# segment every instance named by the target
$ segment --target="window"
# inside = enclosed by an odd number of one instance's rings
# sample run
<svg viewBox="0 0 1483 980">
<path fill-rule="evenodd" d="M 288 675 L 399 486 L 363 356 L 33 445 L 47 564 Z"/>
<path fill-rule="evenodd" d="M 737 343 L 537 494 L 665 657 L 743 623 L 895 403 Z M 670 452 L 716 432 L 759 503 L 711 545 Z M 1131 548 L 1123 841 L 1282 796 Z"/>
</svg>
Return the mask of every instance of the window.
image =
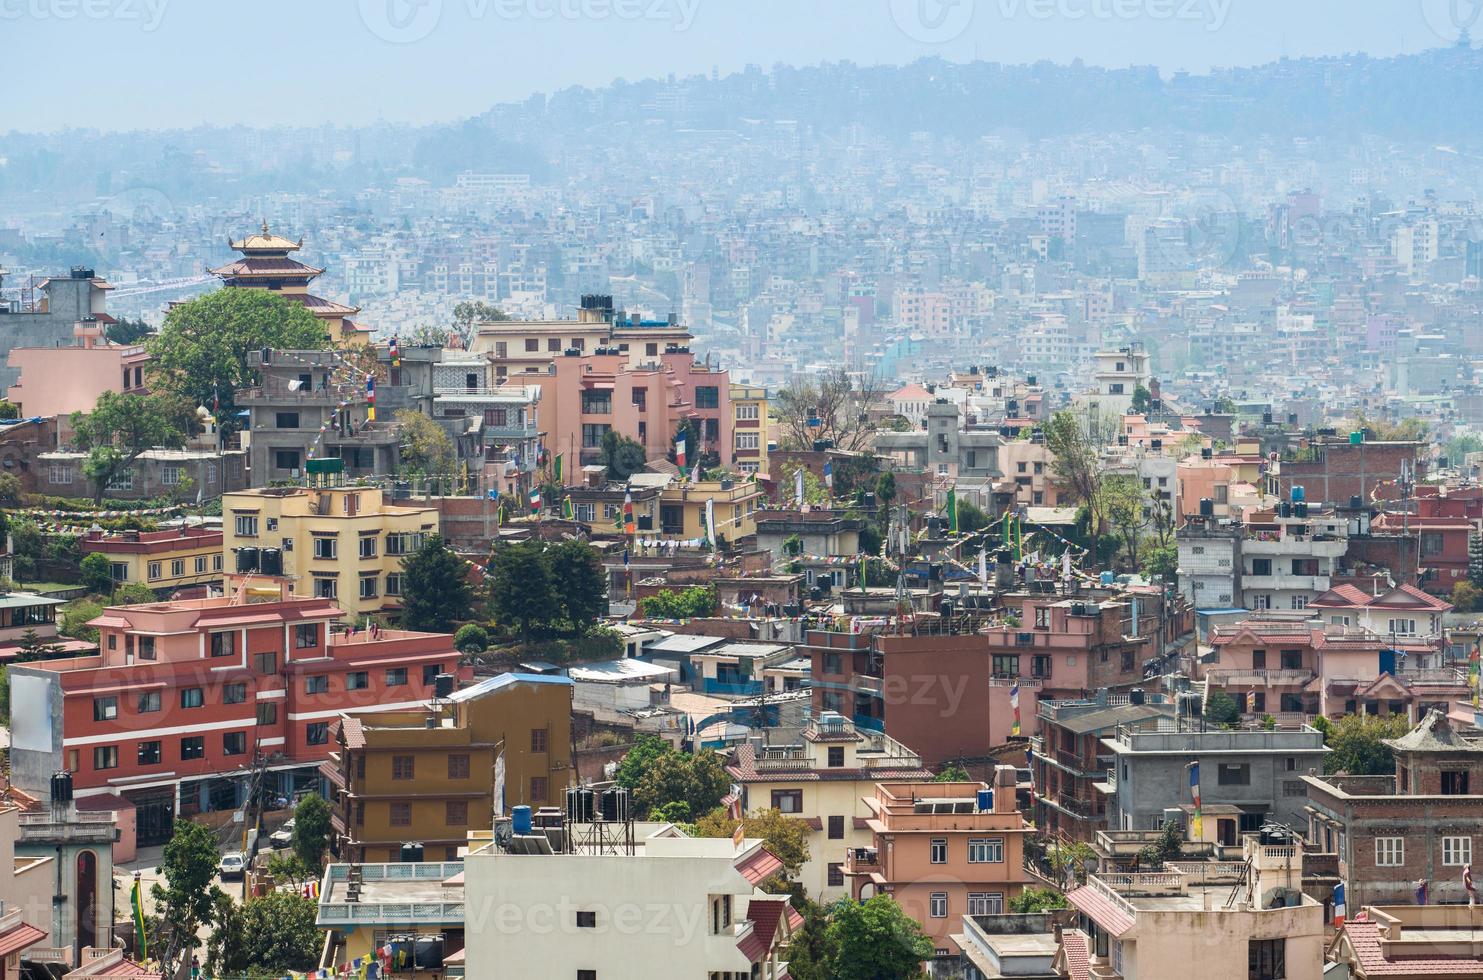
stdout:
<svg viewBox="0 0 1483 980">
<path fill-rule="evenodd" d="M 700 409 L 714 409 L 719 407 L 719 395 L 717 386 L 696 386 L 695 391 L 695 408 Z"/>
<path fill-rule="evenodd" d="M 840 840 L 844 838 L 845 834 L 844 816 L 840 815 L 829 815 L 827 822 L 827 831 L 828 839 L 835 840 Z"/>
<path fill-rule="evenodd" d="M 755 404 L 737 404 L 735 412 L 735 418 L 742 421 L 755 420 L 759 420 L 759 406 Z"/>
<path fill-rule="evenodd" d="M 998 915 L 1003 914 L 1003 893 L 992 893 L 970 892 L 968 896 L 968 915 Z"/>
<path fill-rule="evenodd" d="M 142 766 L 159 764 L 162 758 L 161 747 L 161 741 L 143 741 L 138 743 L 138 764 Z"/>
<path fill-rule="evenodd" d="M 1301 595 L 1295 595 L 1291 597 L 1290 604 L 1291 609 L 1296 610 L 1301 610 L 1306 608 L 1308 603 L 1308 597 Z"/>
<path fill-rule="evenodd" d="M 94 721 L 104 721 L 116 719 L 118 715 L 118 700 L 116 696 L 109 696 L 95 698 L 93 704 Z"/>
<path fill-rule="evenodd" d="M 970 863 L 1004 863 L 1004 847 L 1002 838 L 969 838 L 968 857 Z"/>
<path fill-rule="evenodd" d="M 845 883 L 842 863 L 838 862 L 832 862 L 827 865 L 827 885 L 830 887 L 842 887 Z"/>
<path fill-rule="evenodd" d="M 392 780 L 413 780 L 415 773 L 415 757 L 410 755 L 395 755 L 392 759 Z"/>
<path fill-rule="evenodd" d="M 771 794 L 771 807 L 783 813 L 801 813 L 803 809 L 802 802 L 802 789 L 792 790 L 773 790 Z"/>
<path fill-rule="evenodd" d="M 261 702 L 256 705 L 256 717 L 258 725 L 274 725 L 277 723 L 278 707 L 276 702 Z"/>
<path fill-rule="evenodd" d="M 317 560 L 335 560 L 337 556 L 337 536 L 315 534 L 312 538 L 312 550 L 313 558 Z"/>
<path fill-rule="evenodd" d="M 195 574 L 204 574 L 207 570 L 207 560 L 206 556 L 197 556 L 194 561 L 194 570 Z"/>
<path fill-rule="evenodd" d="M 576 911 L 576 926 L 579 928 L 596 928 L 596 913 L 593 911 Z"/>
<path fill-rule="evenodd" d="M 1443 856 L 1443 866 L 1463 866 L 1471 863 L 1471 837 L 1444 837 L 1442 850 Z"/>
<path fill-rule="evenodd" d="M 258 533 L 258 519 L 256 515 L 238 514 L 235 517 L 235 534 L 240 537 L 256 537 Z"/>
<path fill-rule="evenodd" d="M 236 634 L 232 632 L 215 632 L 210 635 L 210 655 L 214 658 L 232 657 L 235 653 L 235 642 Z"/>
<path fill-rule="evenodd" d="M 1283 780 L 1282 783 L 1283 796 L 1289 798 L 1301 798 L 1306 796 L 1306 786 L 1301 780 Z"/>
<path fill-rule="evenodd" d="M 295 629 L 295 649 L 301 649 L 316 648 L 319 644 L 319 624 L 308 623 L 310 624 L 296 624 Z"/>
<path fill-rule="evenodd" d="M 1440 770 L 1441 795 L 1469 795 L 1469 773 L 1465 770 Z"/>
<path fill-rule="evenodd" d="M 450 780 L 461 780 L 469 778 L 470 772 L 470 758 L 468 754 L 457 753 L 447 755 L 447 775 Z"/>
<path fill-rule="evenodd" d="M 133 491 L 133 479 L 134 475 L 132 470 L 127 470 L 116 475 L 110 480 L 107 489 L 118 491 Z"/>
<path fill-rule="evenodd" d="M 737 432 L 735 435 L 735 448 L 739 450 L 754 450 L 759 448 L 759 434 L 755 432 Z"/>
<path fill-rule="evenodd" d="M 359 557 L 362 559 L 375 558 L 377 554 L 377 538 L 375 534 L 362 534 L 359 540 Z"/>
<path fill-rule="evenodd" d="M 171 577 L 175 578 L 182 577 L 185 573 L 185 563 L 183 559 L 176 559 L 171 561 Z"/>
<path fill-rule="evenodd" d="M 1251 574 L 1255 576 L 1269 576 L 1272 574 L 1270 558 L 1254 558 L 1252 561 L 1252 567 Z"/>
<path fill-rule="evenodd" d="M 1049 655 L 1036 655 L 1032 657 L 1032 676 L 1036 678 L 1050 678 L 1052 670 L 1052 657 Z"/>
<path fill-rule="evenodd" d="M 423 666 L 422 673 L 422 682 L 424 686 L 433 686 L 438 675 L 443 672 L 441 664 L 429 664 Z"/>
<path fill-rule="evenodd" d="M 204 693 L 202 688 L 198 687 L 181 689 L 180 696 L 181 707 L 184 709 L 199 708 L 203 706 L 204 702 Z"/>
<path fill-rule="evenodd" d="M 587 449 L 600 448 L 602 440 L 611 427 L 608 423 L 583 423 L 582 428 L 582 448 Z"/>
<path fill-rule="evenodd" d="M 313 579 L 314 585 L 314 595 L 319 598 L 334 599 L 338 598 L 338 580 L 336 575 L 315 575 Z"/>
<path fill-rule="evenodd" d="M 581 414 L 612 414 L 612 391 L 606 390 L 584 390 L 581 394 Z"/>
<path fill-rule="evenodd" d="M 138 713 L 149 713 L 161 711 L 161 697 L 159 691 L 143 692 L 138 695 L 137 706 Z"/>
<path fill-rule="evenodd" d="M 94 749 L 93 763 L 95 770 L 107 770 L 117 768 L 118 764 L 117 746 L 99 746 Z"/>
<path fill-rule="evenodd" d="M 253 657 L 254 669 L 258 674 L 272 674 L 277 672 L 277 656 L 274 651 L 256 653 Z"/>
<path fill-rule="evenodd" d="M 385 673 L 385 684 L 389 687 L 406 685 L 408 679 L 407 668 L 403 667 L 388 668 Z"/>
<path fill-rule="evenodd" d="M 1280 651 L 1280 662 L 1282 670 L 1302 670 L 1302 650 L 1298 649 L 1286 649 Z"/>
<path fill-rule="evenodd" d="M 227 705 L 245 703 L 247 696 L 247 686 L 245 682 L 224 684 L 222 691 L 222 702 Z"/>
<path fill-rule="evenodd" d="M 220 572 L 223 568 L 223 557 L 220 553 L 212 555 L 212 570 L 215 572 Z M 286 546 L 284 550 L 290 550 Z"/>
<path fill-rule="evenodd" d="M 452 827 L 462 827 L 468 825 L 468 804 L 466 800 L 447 800 L 445 804 L 445 824 Z"/>
<path fill-rule="evenodd" d="M 274 469 L 285 470 L 292 472 L 298 471 L 300 464 L 300 451 L 293 449 L 282 449 L 274 451 Z"/>
<path fill-rule="evenodd" d="M 53 484 L 69 484 L 73 482 L 73 468 L 63 465 L 52 465 L 50 468 L 50 474 L 49 481 Z"/>
<path fill-rule="evenodd" d="M 246 732 L 228 732 L 223 734 L 223 754 L 228 756 L 241 755 L 245 754 L 246 748 Z"/>
<path fill-rule="evenodd" d="M 389 806 L 389 825 L 394 826 L 411 826 L 411 806 L 409 802 L 391 802 Z"/>
<path fill-rule="evenodd" d="M 137 638 L 139 659 L 152 661 L 156 659 L 156 654 L 155 637 L 151 636 L 141 636 Z"/>
<path fill-rule="evenodd" d="M 547 801 L 548 787 L 548 781 L 547 777 L 532 777 L 530 781 L 530 799 L 532 803 L 543 803 Z"/>
<path fill-rule="evenodd" d="M 539 352 L 539 342 L 538 338 L 526 338 L 524 341 L 524 348 L 526 352 Z"/>
<path fill-rule="evenodd" d="M 1444 549 L 1444 535 L 1440 532 L 1424 532 L 1420 533 L 1420 553 L 1422 557 L 1434 556 L 1442 553 Z"/>
<path fill-rule="evenodd" d="M 992 658 L 992 672 L 994 677 L 1019 677 L 1019 656 L 1008 654 L 995 654 Z"/>
<path fill-rule="evenodd" d="M 346 679 L 346 690 L 360 690 L 365 689 L 369 686 L 368 677 L 368 673 L 364 671 L 347 672 Z"/>
<path fill-rule="evenodd" d="M 400 573 L 391 573 L 386 576 L 385 591 L 385 595 L 390 596 L 401 596 L 403 591 L 403 575 Z"/>
<path fill-rule="evenodd" d="M 1394 867 L 1404 865 L 1404 838 L 1398 837 L 1376 837 L 1375 842 L 1375 866 Z"/>
<path fill-rule="evenodd" d="M 180 739 L 180 757 L 182 761 L 196 760 L 204 758 L 204 736 L 191 736 Z"/>
<path fill-rule="evenodd" d="M 151 580 L 156 580 L 162 577 L 162 561 L 152 561 L 147 563 L 147 578 Z"/>
<path fill-rule="evenodd" d="M 576 980 L 597 980 L 597 971 L 590 969 L 578 969 L 576 972 Z"/>
<path fill-rule="evenodd" d="M 329 676 L 324 674 L 319 674 L 315 675 L 308 675 L 305 679 L 305 694 L 319 694 L 328 693 L 329 689 Z"/>
<path fill-rule="evenodd" d="M 323 745 L 328 743 L 328 722 L 313 722 L 306 725 L 306 744 L 311 745 Z"/>
<path fill-rule="evenodd" d="M 1034 613 L 1034 627 L 1037 629 L 1047 629 L 1051 626 L 1050 608 L 1047 606 L 1040 606 L 1035 608 Z"/>
<path fill-rule="evenodd" d="M 1414 635 L 1416 632 L 1416 621 L 1411 619 L 1390 619 L 1388 622 L 1388 632 L 1401 635 Z"/>
<path fill-rule="evenodd" d="M 548 751 L 548 731 L 544 728 L 532 729 L 530 732 L 530 751 L 533 753 L 543 753 Z"/>
<path fill-rule="evenodd" d="M 1220 763 L 1217 768 L 1218 785 L 1250 785 L 1250 765 L 1246 764 Z"/>
<path fill-rule="evenodd" d="M 1285 967 L 1285 938 L 1248 941 L 1248 980 L 1283 980 L 1287 975 Z"/>
<path fill-rule="evenodd" d="M 279 429 L 295 429 L 299 428 L 300 422 L 300 417 L 298 412 L 277 412 L 275 416 L 275 427 Z"/>
<path fill-rule="evenodd" d="M 946 892 L 934 892 L 930 894 L 929 909 L 929 916 L 932 918 L 945 918 L 948 913 L 948 896 Z"/>
<path fill-rule="evenodd" d="M 379 576 L 375 574 L 361 575 L 359 579 L 359 597 L 364 600 L 376 598 L 378 594 L 379 580 Z"/>
<path fill-rule="evenodd" d="M 948 859 L 948 841 L 944 838 L 933 838 L 930 842 L 930 855 L 929 859 L 931 864 L 946 864 Z"/>
<path fill-rule="evenodd" d="M 110 577 L 115 582 L 124 582 L 128 581 L 128 573 L 129 567 L 126 563 L 114 562 L 110 564 Z M 220 556 L 216 555 L 217 559 L 220 560 Z"/>
</svg>

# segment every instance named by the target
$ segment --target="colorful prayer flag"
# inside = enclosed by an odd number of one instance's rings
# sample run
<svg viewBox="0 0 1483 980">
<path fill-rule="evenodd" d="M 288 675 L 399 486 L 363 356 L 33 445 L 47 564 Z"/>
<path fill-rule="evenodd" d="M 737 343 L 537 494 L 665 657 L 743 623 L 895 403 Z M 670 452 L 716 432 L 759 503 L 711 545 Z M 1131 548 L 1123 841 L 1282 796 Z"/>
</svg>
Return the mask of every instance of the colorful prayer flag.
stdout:
<svg viewBox="0 0 1483 980">
<path fill-rule="evenodd" d="M 1192 841 L 1203 841 L 1203 826 L 1201 805 L 1199 761 L 1189 763 L 1189 781 L 1193 807 L 1190 837 Z"/>
</svg>

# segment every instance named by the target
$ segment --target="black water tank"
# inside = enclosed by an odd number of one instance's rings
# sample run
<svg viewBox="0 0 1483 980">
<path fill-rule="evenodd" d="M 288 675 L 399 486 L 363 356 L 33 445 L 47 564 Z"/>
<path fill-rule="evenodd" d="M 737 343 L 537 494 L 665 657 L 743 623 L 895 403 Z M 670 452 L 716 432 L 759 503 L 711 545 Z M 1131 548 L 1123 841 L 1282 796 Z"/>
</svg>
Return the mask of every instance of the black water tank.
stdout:
<svg viewBox="0 0 1483 980">
<path fill-rule="evenodd" d="M 568 823 L 572 824 L 593 823 L 595 807 L 595 794 L 592 789 L 585 787 L 574 787 L 567 790 L 566 801 L 566 815 Z"/>
<path fill-rule="evenodd" d="M 401 845 L 400 852 L 400 860 L 404 863 L 421 863 L 424 859 L 424 845 L 420 842 L 405 842 Z"/>
<path fill-rule="evenodd" d="M 1137 706 L 1145 704 L 1145 693 L 1143 689 L 1139 688 L 1134 688 L 1129 691 L 1129 704 Z"/>
<path fill-rule="evenodd" d="M 1278 513 L 1278 517 L 1287 518 L 1292 516 L 1291 510 L 1291 506 L 1287 501 L 1283 501 L 1279 504 Z"/>
<path fill-rule="evenodd" d="M 236 550 L 236 572 L 241 573 L 255 572 L 259 570 L 260 550 L 255 547 L 243 547 Z"/>
<path fill-rule="evenodd" d="M 629 815 L 629 798 L 628 789 L 621 787 L 616 787 L 605 790 L 600 796 L 600 813 L 602 821 L 613 823 L 627 822 Z"/>
<path fill-rule="evenodd" d="M 454 678 L 452 674 L 446 673 L 438 673 L 434 680 L 435 692 L 435 696 L 439 698 L 446 698 L 453 692 L 454 686 Z"/>
<path fill-rule="evenodd" d="M 263 574 L 277 576 L 282 574 L 283 570 L 282 550 L 277 548 L 262 548 L 259 554 L 259 571 Z"/>
<path fill-rule="evenodd" d="M 1209 518 L 1214 516 L 1214 500 L 1211 498 L 1202 498 L 1199 502 L 1199 512 L 1200 516 Z"/>
<path fill-rule="evenodd" d="M 70 803 L 73 799 L 73 782 L 71 773 L 64 770 L 53 773 L 50 782 L 50 798 L 53 803 Z"/>
<path fill-rule="evenodd" d="M 1361 496 L 1357 495 L 1352 495 L 1349 504 L 1350 509 L 1357 511 L 1363 509 L 1363 501 Z"/>
</svg>

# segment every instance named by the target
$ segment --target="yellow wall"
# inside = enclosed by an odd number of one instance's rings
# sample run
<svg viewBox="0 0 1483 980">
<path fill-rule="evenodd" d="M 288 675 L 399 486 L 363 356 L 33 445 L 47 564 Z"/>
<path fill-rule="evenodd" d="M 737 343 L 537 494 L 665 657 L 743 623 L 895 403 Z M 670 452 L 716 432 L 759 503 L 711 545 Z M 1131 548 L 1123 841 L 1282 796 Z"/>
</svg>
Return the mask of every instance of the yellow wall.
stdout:
<svg viewBox="0 0 1483 980">
<path fill-rule="evenodd" d="M 152 554 L 104 554 L 111 564 L 125 564 L 128 568 L 127 577 L 123 581 L 131 583 L 142 583 L 154 589 L 171 588 L 221 581 L 225 568 L 223 553 L 215 547 L 196 546 L 168 552 Z M 173 574 L 173 561 L 184 561 L 181 575 Z M 197 558 L 204 558 L 204 571 L 197 572 Z M 158 575 L 150 575 L 150 565 L 158 563 Z"/>
<path fill-rule="evenodd" d="M 757 483 L 738 479 L 730 490 L 724 490 L 718 480 L 672 485 L 661 493 L 660 506 L 682 505 L 684 509 L 684 528 L 679 537 L 686 538 L 703 537 L 705 533 L 705 506 L 708 499 L 714 500 L 714 516 L 717 534 L 731 542 L 756 533 L 755 514 L 763 497 Z"/>
</svg>

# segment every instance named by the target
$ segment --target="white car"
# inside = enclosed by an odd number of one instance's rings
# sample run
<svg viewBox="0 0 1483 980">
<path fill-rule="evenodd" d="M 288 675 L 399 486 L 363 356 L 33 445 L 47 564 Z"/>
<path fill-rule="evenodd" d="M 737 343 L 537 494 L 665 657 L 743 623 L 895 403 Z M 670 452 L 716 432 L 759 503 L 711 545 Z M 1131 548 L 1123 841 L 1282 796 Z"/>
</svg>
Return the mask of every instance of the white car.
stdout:
<svg viewBox="0 0 1483 980">
<path fill-rule="evenodd" d="M 240 852 L 230 852 L 222 856 L 219 865 L 219 876 L 222 881 L 243 879 L 245 870 L 245 864 L 243 856 Z"/>
<path fill-rule="evenodd" d="M 293 841 L 294 820 L 290 818 L 281 828 L 273 832 L 269 837 L 269 844 L 274 849 L 283 849 L 291 846 Z"/>
</svg>

